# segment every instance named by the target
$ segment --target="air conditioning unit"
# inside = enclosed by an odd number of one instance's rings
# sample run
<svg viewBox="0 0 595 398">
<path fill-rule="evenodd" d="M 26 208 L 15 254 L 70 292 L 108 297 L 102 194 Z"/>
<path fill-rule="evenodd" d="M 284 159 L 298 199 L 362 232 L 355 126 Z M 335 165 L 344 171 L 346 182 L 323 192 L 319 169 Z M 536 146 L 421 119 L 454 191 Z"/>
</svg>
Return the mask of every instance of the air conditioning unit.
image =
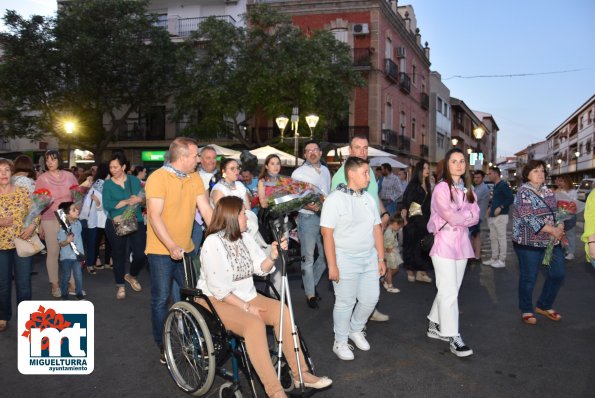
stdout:
<svg viewBox="0 0 595 398">
<path fill-rule="evenodd" d="M 353 35 L 365 35 L 369 34 L 369 26 L 367 23 L 363 23 L 361 24 L 354 24 L 352 28 L 352 31 Z"/>
<path fill-rule="evenodd" d="M 398 47 L 396 48 L 397 52 L 397 56 L 398 58 L 402 58 L 406 57 L 406 48 L 404 47 Z"/>
</svg>

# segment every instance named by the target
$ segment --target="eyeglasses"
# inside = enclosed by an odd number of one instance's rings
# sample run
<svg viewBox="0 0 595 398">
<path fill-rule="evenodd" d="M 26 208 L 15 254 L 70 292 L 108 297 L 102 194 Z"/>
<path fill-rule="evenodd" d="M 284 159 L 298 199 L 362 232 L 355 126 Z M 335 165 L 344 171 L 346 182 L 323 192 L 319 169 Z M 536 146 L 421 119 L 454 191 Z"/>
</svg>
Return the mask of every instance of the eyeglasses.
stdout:
<svg viewBox="0 0 595 398">
<path fill-rule="evenodd" d="M 309 154 L 310 153 L 317 153 L 321 150 L 317 149 L 307 149 L 309 150 L 305 150 L 305 153 Z"/>
</svg>

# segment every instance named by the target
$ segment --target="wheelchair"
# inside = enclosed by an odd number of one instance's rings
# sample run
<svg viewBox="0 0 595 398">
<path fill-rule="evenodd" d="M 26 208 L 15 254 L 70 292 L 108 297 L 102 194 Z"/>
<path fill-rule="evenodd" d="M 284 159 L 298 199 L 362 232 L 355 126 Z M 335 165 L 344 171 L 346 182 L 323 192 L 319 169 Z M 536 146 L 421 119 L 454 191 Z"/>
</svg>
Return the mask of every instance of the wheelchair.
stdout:
<svg viewBox="0 0 595 398">
<path fill-rule="evenodd" d="M 163 328 L 164 352 L 169 373 L 179 388 L 190 395 L 200 397 L 208 394 L 214 384 L 215 376 L 219 376 L 226 380 L 219 389 L 219 398 L 242 398 L 242 391 L 240 381 L 240 371 L 245 376 L 250 388 L 250 396 L 257 398 L 256 374 L 250 362 L 243 338 L 226 329 L 208 297 L 200 290 L 195 288 L 200 270 L 200 259 L 184 255 L 184 286 L 181 290 L 182 300 L 173 304 L 166 317 Z M 270 348 L 272 362 L 278 372 L 282 386 L 288 393 L 294 389 L 294 380 L 289 367 L 284 359 L 274 348 Z M 259 278 L 257 287 L 259 293 L 279 300 L 280 295 L 268 278 Z M 314 368 L 305 341 L 298 333 L 300 346 L 310 372 L 314 373 Z M 269 346 L 277 340 L 271 327 L 267 327 Z M 302 387 L 299 396 L 309 396 L 312 392 Z M 195 298 L 202 299 L 208 308 L 195 302 Z M 266 294 L 258 288 L 262 283 L 270 294 Z"/>
</svg>

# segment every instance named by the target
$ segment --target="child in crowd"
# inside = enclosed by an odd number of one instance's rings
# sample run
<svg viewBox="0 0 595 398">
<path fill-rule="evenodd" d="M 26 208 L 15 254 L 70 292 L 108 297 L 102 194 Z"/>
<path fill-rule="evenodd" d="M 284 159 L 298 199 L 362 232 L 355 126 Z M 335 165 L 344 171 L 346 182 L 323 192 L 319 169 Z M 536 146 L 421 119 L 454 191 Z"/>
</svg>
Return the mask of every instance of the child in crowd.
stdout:
<svg viewBox="0 0 595 398">
<path fill-rule="evenodd" d="M 393 287 L 393 277 L 398 271 L 400 266 L 403 262 L 398 245 L 397 233 L 403 226 L 403 220 L 400 215 L 395 215 L 390 218 L 388 227 L 384 233 L 384 239 L 385 255 L 387 263 L 387 271 L 383 283 L 384 288 L 390 293 L 399 293 L 400 289 Z"/>
<path fill-rule="evenodd" d="M 59 260 L 60 270 L 59 281 L 62 299 L 68 299 L 68 287 L 71 271 L 74 276 L 76 297 L 79 300 L 83 299 L 83 288 L 81 262 L 70 245 L 71 241 L 75 244 L 77 248 L 83 255 L 82 226 L 79 220 L 79 208 L 72 202 L 63 202 L 57 207 L 67 214 L 67 220 L 69 224 L 69 232 L 60 227 L 57 237 L 60 248 L 60 255 Z"/>
</svg>

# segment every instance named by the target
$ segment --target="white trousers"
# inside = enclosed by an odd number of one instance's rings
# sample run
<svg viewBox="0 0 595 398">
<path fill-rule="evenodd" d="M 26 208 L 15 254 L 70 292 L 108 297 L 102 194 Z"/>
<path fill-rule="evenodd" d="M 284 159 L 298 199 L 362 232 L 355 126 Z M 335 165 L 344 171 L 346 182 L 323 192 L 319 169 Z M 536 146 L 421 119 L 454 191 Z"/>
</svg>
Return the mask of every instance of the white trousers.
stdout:
<svg viewBox="0 0 595 398">
<path fill-rule="evenodd" d="M 459 260 L 448 259 L 437 256 L 431 256 L 435 273 L 435 278 L 438 291 L 428 316 L 429 320 L 440 325 L 440 334 L 445 337 L 453 337 L 459 335 L 459 319 L 458 294 L 464 275 L 467 262 L 467 259 Z"/>
</svg>

